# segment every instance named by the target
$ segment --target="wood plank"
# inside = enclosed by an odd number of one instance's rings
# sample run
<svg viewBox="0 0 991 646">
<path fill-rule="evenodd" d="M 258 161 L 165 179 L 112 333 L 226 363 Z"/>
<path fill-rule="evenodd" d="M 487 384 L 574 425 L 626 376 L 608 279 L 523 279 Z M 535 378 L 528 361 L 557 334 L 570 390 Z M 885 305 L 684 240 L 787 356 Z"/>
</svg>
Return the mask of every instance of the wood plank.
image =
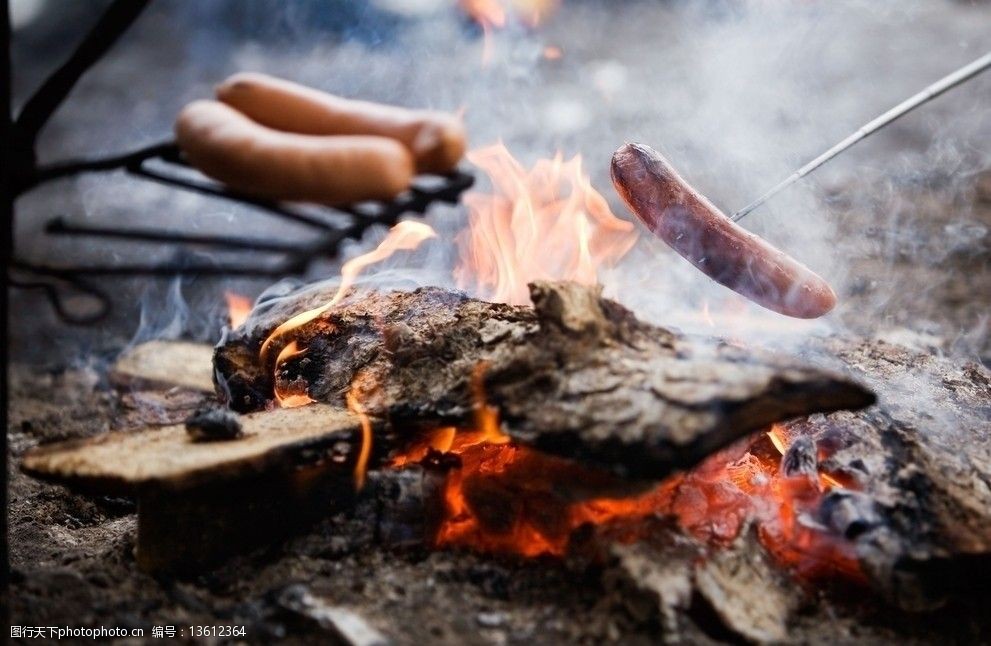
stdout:
<svg viewBox="0 0 991 646">
<path fill-rule="evenodd" d="M 291 470 L 300 464 L 300 451 L 320 451 L 337 442 L 345 442 L 337 450 L 345 450 L 361 430 L 356 418 L 344 409 L 322 404 L 314 404 L 305 407 L 265 411 L 240 417 L 245 436 L 236 440 L 212 442 L 193 442 L 182 424 L 146 429 L 135 432 L 110 433 L 99 437 L 40 446 L 24 455 L 22 469 L 31 475 L 77 488 L 104 493 L 126 493 L 148 484 L 170 487 L 189 487 L 206 482 L 284 467 Z"/>
</svg>

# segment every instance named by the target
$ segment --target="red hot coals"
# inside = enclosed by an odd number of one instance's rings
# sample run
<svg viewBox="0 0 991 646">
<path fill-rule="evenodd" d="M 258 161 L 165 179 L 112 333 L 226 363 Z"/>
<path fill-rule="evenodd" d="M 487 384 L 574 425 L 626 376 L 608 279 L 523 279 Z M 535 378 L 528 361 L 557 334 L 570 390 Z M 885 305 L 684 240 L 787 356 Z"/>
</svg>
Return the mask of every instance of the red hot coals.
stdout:
<svg viewBox="0 0 991 646">
<path fill-rule="evenodd" d="M 835 293 L 821 277 L 759 237 L 739 227 L 703 196 L 694 190 L 656 150 L 641 144 L 626 144 L 614 154 L 611 167 L 612 179 L 618 193 L 632 211 L 658 236 L 696 267 L 714 280 L 764 307 L 785 315 L 800 318 L 817 318 L 829 312 L 836 303 Z"/>
</svg>

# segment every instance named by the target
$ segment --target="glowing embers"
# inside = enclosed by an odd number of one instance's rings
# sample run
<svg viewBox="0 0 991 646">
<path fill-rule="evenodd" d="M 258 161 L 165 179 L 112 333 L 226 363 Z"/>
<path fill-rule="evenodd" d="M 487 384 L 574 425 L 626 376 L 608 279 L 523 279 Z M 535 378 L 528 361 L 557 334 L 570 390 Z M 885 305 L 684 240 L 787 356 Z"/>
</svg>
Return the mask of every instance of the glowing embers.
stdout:
<svg viewBox="0 0 991 646">
<path fill-rule="evenodd" d="M 782 468 L 782 454 L 788 452 L 789 444 L 780 426 L 776 425 L 769 431 L 712 455 L 691 471 L 675 476 L 661 486 L 660 511 L 676 517 L 680 526 L 697 538 L 711 544 L 728 545 L 749 520 L 755 524 L 762 544 L 780 564 L 790 569 L 804 579 L 840 575 L 859 581 L 863 578 L 850 544 L 828 531 L 817 519 L 824 495 L 835 486 L 836 480 L 824 473 L 799 470 L 790 475 Z"/>
<path fill-rule="evenodd" d="M 816 521 L 823 498 L 836 481 L 821 473 L 786 475 L 781 471 L 782 452 L 776 449 L 771 437 L 787 452 L 787 438 L 779 432 L 758 435 L 715 454 L 690 471 L 672 477 L 646 490 L 624 482 L 612 475 L 512 443 L 487 443 L 482 432 L 446 427 L 427 434 L 420 443 L 394 458 L 391 466 L 398 468 L 413 462 L 451 464 L 443 488 L 444 514 L 434 537 L 434 545 L 527 556 L 566 555 L 579 528 L 609 523 L 611 535 L 633 542 L 654 524 L 641 522 L 650 517 L 673 517 L 683 531 L 715 549 L 728 546 L 750 522 L 756 527 L 761 543 L 777 562 L 805 580 L 838 575 L 857 582 L 863 579 L 851 546 Z"/>
<path fill-rule="evenodd" d="M 569 280 L 589 285 L 597 284 L 599 270 L 617 263 L 635 243 L 637 235 L 633 224 L 614 215 L 602 195 L 595 190 L 583 170 L 580 155 L 565 161 L 559 152 L 553 159 L 541 159 L 530 169 L 524 168 L 501 143 L 470 152 L 467 158 L 486 173 L 492 182 L 492 193 L 471 192 L 464 196 L 469 212 L 469 227 L 458 236 L 460 259 L 454 276 L 459 287 L 472 291 L 487 300 L 517 304 L 529 304 L 528 283 L 537 280 Z"/>
</svg>

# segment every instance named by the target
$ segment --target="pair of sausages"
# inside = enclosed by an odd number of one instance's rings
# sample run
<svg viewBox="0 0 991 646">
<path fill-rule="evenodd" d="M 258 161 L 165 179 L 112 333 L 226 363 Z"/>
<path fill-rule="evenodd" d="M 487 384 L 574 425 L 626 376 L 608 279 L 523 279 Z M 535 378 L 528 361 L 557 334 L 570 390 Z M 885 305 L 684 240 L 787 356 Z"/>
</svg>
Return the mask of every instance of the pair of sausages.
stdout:
<svg viewBox="0 0 991 646">
<path fill-rule="evenodd" d="M 738 226 L 703 196 L 693 189 L 658 152 L 647 146 L 633 143 L 622 146 L 613 156 L 611 170 L 614 185 L 621 198 L 649 229 L 700 270 L 716 281 L 764 307 L 785 315 L 805 319 L 821 317 L 836 305 L 836 295 L 827 283 L 814 272 L 757 236 Z"/>
<path fill-rule="evenodd" d="M 439 112 L 413 110 L 339 98 L 310 88 L 264 75 L 243 73 L 232 76 L 216 88 L 218 101 L 199 100 L 186 106 L 178 116 L 175 127 L 177 141 L 192 165 L 207 175 L 241 192 L 272 199 L 310 201 L 334 205 L 374 199 L 390 200 L 407 188 L 416 172 L 444 173 L 453 169 L 466 151 L 464 127 L 456 116 Z"/>
</svg>

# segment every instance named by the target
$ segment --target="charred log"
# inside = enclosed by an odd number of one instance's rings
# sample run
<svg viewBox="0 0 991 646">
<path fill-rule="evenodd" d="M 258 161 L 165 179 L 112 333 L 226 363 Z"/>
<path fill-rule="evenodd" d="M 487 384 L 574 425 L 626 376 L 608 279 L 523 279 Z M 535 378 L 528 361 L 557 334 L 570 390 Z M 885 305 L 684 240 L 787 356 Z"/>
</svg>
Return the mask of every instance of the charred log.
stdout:
<svg viewBox="0 0 991 646">
<path fill-rule="evenodd" d="M 484 400 L 499 411 L 505 431 L 518 441 L 548 452 L 610 469 L 619 475 L 652 479 L 693 464 L 726 443 L 777 421 L 814 412 L 861 408 L 874 402 L 873 394 L 850 379 L 791 360 L 713 340 L 687 338 L 637 320 L 631 312 L 600 295 L 598 289 L 569 284 L 538 283 L 531 287 L 533 308 L 487 303 L 433 287 L 410 292 L 370 293 L 351 300 L 282 336 L 264 361 L 260 356 L 261 345 L 277 326 L 296 314 L 319 306 L 331 298 L 331 288 L 314 288 L 258 306 L 247 322 L 219 345 L 214 356 L 220 394 L 235 410 L 265 407 L 275 390 L 297 392 L 301 385 L 314 400 L 340 404 L 351 390 L 371 415 L 389 419 L 396 428 L 470 423 L 478 403 L 473 379 L 484 366 Z M 275 371 L 274 358 L 290 341 L 307 350 Z"/>
<path fill-rule="evenodd" d="M 926 352 L 878 341 L 833 340 L 824 344 L 818 351 L 838 359 L 879 393 L 879 405 L 857 413 L 843 412 L 813 417 L 790 425 L 791 432 L 814 439 L 832 453 L 821 465 L 829 472 L 842 475 L 857 491 L 837 491 L 823 498 L 818 521 L 855 543 L 861 565 L 874 587 L 903 609 L 920 610 L 937 606 L 956 593 L 991 592 L 991 485 L 991 372 L 976 363 L 958 363 Z"/>
</svg>

